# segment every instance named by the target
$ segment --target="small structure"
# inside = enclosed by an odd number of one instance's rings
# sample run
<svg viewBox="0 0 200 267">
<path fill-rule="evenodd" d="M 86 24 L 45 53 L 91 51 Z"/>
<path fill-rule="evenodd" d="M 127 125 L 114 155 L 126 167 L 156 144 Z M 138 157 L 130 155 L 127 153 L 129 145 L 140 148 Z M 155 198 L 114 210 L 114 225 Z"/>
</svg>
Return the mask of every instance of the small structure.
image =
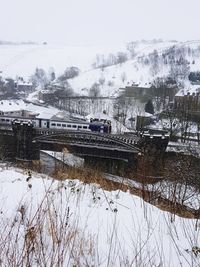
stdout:
<svg viewBox="0 0 200 267">
<path fill-rule="evenodd" d="M 137 116 L 136 121 L 136 131 L 142 131 L 146 126 L 150 125 L 153 121 L 153 115 L 149 113 L 144 112 L 146 113 L 143 115 Z"/>
<path fill-rule="evenodd" d="M 152 86 L 150 87 L 143 87 L 136 85 L 133 84 L 132 86 L 127 86 L 124 88 L 119 88 L 121 94 L 127 97 L 133 97 L 137 99 L 144 99 L 142 98 L 151 99 L 160 97 L 161 98 L 165 97 L 168 102 L 173 100 L 174 97 L 177 92 L 178 91 L 176 86 L 157 88 Z"/>
<path fill-rule="evenodd" d="M 16 82 L 15 81 L 16 90 L 21 93 L 25 93 L 26 94 L 32 92 L 34 88 L 33 84 L 30 82 L 23 81 L 25 80 L 21 77 L 20 76 Z"/>
</svg>

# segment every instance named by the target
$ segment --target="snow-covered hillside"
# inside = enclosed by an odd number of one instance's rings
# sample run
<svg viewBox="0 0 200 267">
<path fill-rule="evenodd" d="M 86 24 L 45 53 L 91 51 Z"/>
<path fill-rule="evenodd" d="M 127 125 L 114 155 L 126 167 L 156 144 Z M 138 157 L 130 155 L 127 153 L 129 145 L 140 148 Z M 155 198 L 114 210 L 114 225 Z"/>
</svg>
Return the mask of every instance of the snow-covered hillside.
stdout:
<svg viewBox="0 0 200 267">
<path fill-rule="evenodd" d="M 169 61 L 167 65 L 163 56 L 169 48 L 175 47 L 179 49 L 185 48 L 189 50 L 188 55 L 183 50 L 183 55 L 189 63 L 190 71 L 195 71 L 200 69 L 200 58 L 199 53 L 194 53 L 190 50 L 197 49 L 200 45 L 200 41 L 189 41 L 185 42 L 167 41 L 143 41 L 139 42 L 134 42 L 134 57 L 131 57 L 130 50 L 127 50 L 127 44 L 121 44 L 109 45 L 102 47 L 95 46 L 71 47 L 67 46 L 43 45 L 0 45 L 0 70 L 4 78 L 10 76 L 14 79 L 17 75 L 27 78 L 34 73 L 36 67 L 42 68 L 47 72 L 53 68 L 57 77 L 64 72 L 67 67 L 76 66 L 81 70 L 79 76 L 69 80 L 70 84 L 76 93 L 83 95 L 88 95 L 89 90 L 94 83 L 100 83 L 101 95 L 109 96 L 118 94 L 119 88 L 127 85 L 131 85 L 133 82 L 143 87 L 148 87 L 156 77 L 162 77 L 168 75 L 170 70 Z M 106 60 L 110 55 L 116 56 L 119 51 L 127 54 L 128 60 L 124 63 L 106 67 L 93 69 L 92 65 L 95 63 L 97 56 Z M 148 63 L 152 55 L 156 50 L 160 63 L 155 66 L 157 68 L 156 73 L 152 62 Z M 180 53 L 175 60 L 180 59 Z"/>
<path fill-rule="evenodd" d="M 58 46 L 52 45 L 0 45 L 0 71 L 2 71 L 4 77 L 9 76 L 13 77 L 18 76 L 28 77 L 34 73 L 36 67 L 41 68 L 48 72 L 49 68 L 53 68 L 57 74 L 61 74 L 67 67 L 74 66 L 80 67 L 79 68 L 84 71 L 90 69 L 96 54 L 99 53 L 106 54 L 112 52 L 116 52 L 122 49 L 122 45 L 108 47 L 88 46 L 71 47 L 62 45 Z"/>
<path fill-rule="evenodd" d="M 0 215 L 1 219 L 0 236 L 0 257 L 2 266 L 22 266 L 22 261 L 25 266 L 44 266 L 53 266 L 59 262 L 59 266 L 172 266 L 199 266 L 200 260 L 198 249 L 200 240 L 198 223 L 194 220 L 181 218 L 177 216 L 172 217 L 170 213 L 160 210 L 128 192 L 116 191 L 107 192 L 95 184 L 87 185 L 77 180 L 57 181 L 40 174 L 36 174 L 0 165 L 0 188 L 1 196 Z"/>
<path fill-rule="evenodd" d="M 73 89 L 77 92 L 82 95 L 87 95 L 89 90 L 94 83 L 100 83 L 100 89 L 102 95 L 107 96 L 118 95 L 120 87 L 131 86 L 129 85 L 136 84 L 142 87 L 150 87 L 153 81 L 158 77 L 165 77 L 172 74 L 170 73 L 171 69 L 172 63 L 169 62 L 166 64 L 163 59 L 163 54 L 168 54 L 167 49 L 174 47 L 178 50 L 185 49 L 197 49 L 200 45 L 200 41 L 190 41 L 192 42 L 178 43 L 168 42 L 160 43 L 149 45 L 143 45 L 143 44 L 136 46 L 135 51 L 135 57 L 121 64 L 91 70 L 83 72 L 77 77 L 69 81 Z M 200 70 L 200 58 L 199 54 L 187 54 L 186 56 L 184 51 L 183 55 L 188 62 L 188 70 L 192 71 L 196 71 Z M 156 58 L 152 58 L 152 62 L 153 63 L 149 62 L 155 51 L 158 58 L 157 62 L 153 62 Z M 182 80 L 187 88 L 190 88 L 187 77 Z M 175 66 L 179 64 L 176 61 L 180 59 L 182 55 L 178 55 L 175 59 Z M 182 71 L 184 72 L 185 70 L 180 69 L 180 73 Z M 104 84 L 101 84 L 102 79 Z"/>
</svg>

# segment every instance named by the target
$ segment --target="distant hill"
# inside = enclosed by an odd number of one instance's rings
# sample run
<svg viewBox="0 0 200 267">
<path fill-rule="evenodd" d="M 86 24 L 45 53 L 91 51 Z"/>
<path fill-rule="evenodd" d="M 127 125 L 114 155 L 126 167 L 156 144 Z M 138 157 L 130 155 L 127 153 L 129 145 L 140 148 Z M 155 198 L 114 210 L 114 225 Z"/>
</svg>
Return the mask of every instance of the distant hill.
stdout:
<svg viewBox="0 0 200 267">
<path fill-rule="evenodd" d="M 48 73 L 50 68 L 53 68 L 57 77 L 63 73 L 67 67 L 76 66 L 81 70 L 79 76 L 69 80 L 68 81 L 75 92 L 83 95 L 87 95 L 91 87 L 95 84 L 99 84 L 102 95 L 114 95 L 118 92 L 120 87 L 124 87 L 128 85 L 136 84 L 142 87 L 147 87 L 151 86 L 154 80 L 159 77 L 173 76 L 182 82 L 184 82 L 188 85 L 188 76 L 190 71 L 200 71 L 200 41 L 196 41 L 178 42 L 174 40 L 169 41 L 157 40 L 147 41 L 146 40 L 130 42 L 127 44 L 115 44 L 104 46 L 74 46 L 42 44 L 36 45 L 31 42 L 16 43 L 12 42 L 0 41 L 0 70 L 3 76 L 17 77 L 16 75 L 29 78 L 34 72 L 36 67 L 44 69 Z M 15 44 L 23 44 L 21 45 L 13 45 Z"/>
<path fill-rule="evenodd" d="M 8 41 L 0 40 L 0 45 L 37 45 L 38 43 L 31 41 L 18 42 Z"/>
</svg>

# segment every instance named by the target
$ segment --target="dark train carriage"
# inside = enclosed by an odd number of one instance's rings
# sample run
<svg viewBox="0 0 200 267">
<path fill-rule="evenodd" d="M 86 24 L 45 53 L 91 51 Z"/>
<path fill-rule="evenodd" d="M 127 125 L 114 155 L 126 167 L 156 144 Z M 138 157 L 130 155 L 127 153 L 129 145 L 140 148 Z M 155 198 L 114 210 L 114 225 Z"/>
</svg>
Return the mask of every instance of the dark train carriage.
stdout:
<svg viewBox="0 0 200 267">
<path fill-rule="evenodd" d="M 94 122 L 90 122 L 89 127 L 89 129 L 93 132 L 107 133 L 111 133 L 111 124 L 109 123 L 102 123 L 98 121 L 92 121 Z"/>
</svg>

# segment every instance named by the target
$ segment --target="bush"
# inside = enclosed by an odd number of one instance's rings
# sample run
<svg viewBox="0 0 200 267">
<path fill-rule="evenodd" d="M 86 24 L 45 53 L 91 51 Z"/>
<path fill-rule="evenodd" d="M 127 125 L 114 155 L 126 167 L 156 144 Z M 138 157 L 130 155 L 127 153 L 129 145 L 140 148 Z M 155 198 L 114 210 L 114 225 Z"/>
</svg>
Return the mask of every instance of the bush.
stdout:
<svg viewBox="0 0 200 267">
<path fill-rule="evenodd" d="M 189 80 L 193 82 L 197 82 L 200 81 L 200 72 L 198 71 L 196 72 L 190 72 L 189 77 L 188 75 Z"/>
<path fill-rule="evenodd" d="M 76 77 L 78 76 L 80 72 L 79 68 L 75 67 L 72 66 L 72 67 L 67 68 L 64 73 L 64 74 L 59 77 L 58 80 L 62 82 L 68 80 L 66 79 L 71 79 Z"/>
</svg>

